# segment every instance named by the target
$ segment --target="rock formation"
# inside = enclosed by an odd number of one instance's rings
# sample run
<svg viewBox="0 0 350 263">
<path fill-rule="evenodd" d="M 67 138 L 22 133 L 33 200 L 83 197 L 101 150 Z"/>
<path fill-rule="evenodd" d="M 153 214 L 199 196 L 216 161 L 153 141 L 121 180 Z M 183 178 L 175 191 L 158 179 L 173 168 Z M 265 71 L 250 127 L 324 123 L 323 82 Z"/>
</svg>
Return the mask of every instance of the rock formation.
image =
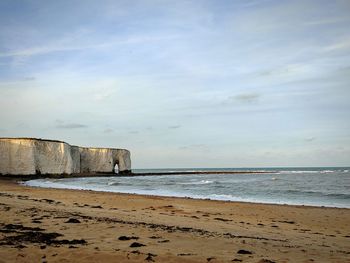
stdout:
<svg viewBox="0 0 350 263">
<path fill-rule="evenodd" d="M 113 173 L 115 165 L 118 165 L 119 173 L 127 173 L 131 172 L 131 167 L 130 152 L 124 149 L 102 148 L 91 148 L 72 146 L 64 142 L 59 141 L 25 138 L 0 138 L 0 174 L 5 175 L 27 175 L 50 174 L 69 174 L 92 173 Z"/>
</svg>

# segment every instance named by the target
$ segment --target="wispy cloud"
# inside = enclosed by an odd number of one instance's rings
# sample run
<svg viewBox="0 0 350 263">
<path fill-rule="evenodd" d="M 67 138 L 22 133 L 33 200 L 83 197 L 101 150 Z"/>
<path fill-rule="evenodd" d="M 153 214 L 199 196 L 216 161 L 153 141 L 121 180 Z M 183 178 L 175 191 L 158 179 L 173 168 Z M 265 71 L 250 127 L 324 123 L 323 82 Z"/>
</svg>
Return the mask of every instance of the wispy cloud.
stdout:
<svg viewBox="0 0 350 263">
<path fill-rule="evenodd" d="M 178 129 L 182 126 L 180 125 L 171 125 L 173 126 L 168 126 L 169 129 Z"/>
<path fill-rule="evenodd" d="M 259 74 L 262 76 L 269 77 L 284 77 L 282 78 L 289 77 L 293 77 L 301 75 L 309 72 L 312 71 L 312 65 L 309 63 L 300 63 L 298 64 L 291 64 L 283 66 L 279 66 L 275 68 L 269 70 L 263 71 Z"/>
<path fill-rule="evenodd" d="M 237 103 L 246 103 L 244 104 L 251 103 L 255 103 L 260 99 L 261 95 L 257 93 L 247 93 L 243 94 L 240 94 L 232 96 L 229 96 L 224 102 L 224 104 Z"/>
<path fill-rule="evenodd" d="M 330 45 L 325 47 L 324 50 L 327 51 L 333 51 L 350 50 L 350 38 L 346 38 L 346 39 L 339 40 L 339 41 Z"/>
<path fill-rule="evenodd" d="M 205 144 L 191 144 L 193 145 L 182 146 L 178 148 L 181 150 L 189 150 L 202 149 L 207 147 L 207 145 Z"/>
<path fill-rule="evenodd" d="M 35 81 L 36 79 L 36 77 L 26 77 L 22 79 L 25 81 Z"/>
<path fill-rule="evenodd" d="M 74 38 L 71 39 L 67 38 L 59 39 L 55 41 L 50 42 L 40 46 L 36 46 L 28 48 L 9 51 L 7 52 L 0 52 L 0 57 L 29 57 L 31 56 L 48 54 L 56 52 L 74 51 L 94 49 L 100 49 L 107 48 L 119 45 L 137 44 L 142 43 L 164 41 L 177 39 L 176 38 L 180 37 L 176 35 L 154 36 L 136 35 L 123 38 L 111 39 L 107 41 L 90 44 L 81 43 L 82 41 L 78 41 Z"/>
<path fill-rule="evenodd" d="M 56 125 L 55 127 L 59 129 L 75 129 L 88 128 L 88 126 L 80 123 L 67 123 L 61 120 L 56 120 Z"/>
<path fill-rule="evenodd" d="M 102 132 L 107 133 L 112 133 L 115 131 L 113 129 L 109 128 L 106 129 Z"/>
<path fill-rule="evenodd" d="M 332 18 L 327 18 L 315 20 L 308 21 L 304 23 L 305 25 L 316 26 L 330 25 L 340 23 L 345 22 L 350 20 L 349 17 L 330 17 Z"/>
<path fill-rule="evenodd" d="M 116 88 L 110 87 L 106 88 L 100 88 L 100 89 L 95 91 L 95 94 L 93 94 L 93 98 L 98 102 L 101 102 L 106 100 L 107 99 L 111 98 L 116 92 Z M 101 85 L 103 85 L 102 83 Z"/>
<path fill-rule="evenodd" d="M 309 137 L 304 140 L 307 142 L 311 142 L 315 140 L 317 138 L 313 137 Z"/>
<path fill-rule="evenodd" d="M 75 123 L 66 123 L 68 124 L 64 124 L 56 125 L 57 128 L 64 129 L 72 129 L 87 128 L 88 126 L 83 124 Z"/>
</svg>

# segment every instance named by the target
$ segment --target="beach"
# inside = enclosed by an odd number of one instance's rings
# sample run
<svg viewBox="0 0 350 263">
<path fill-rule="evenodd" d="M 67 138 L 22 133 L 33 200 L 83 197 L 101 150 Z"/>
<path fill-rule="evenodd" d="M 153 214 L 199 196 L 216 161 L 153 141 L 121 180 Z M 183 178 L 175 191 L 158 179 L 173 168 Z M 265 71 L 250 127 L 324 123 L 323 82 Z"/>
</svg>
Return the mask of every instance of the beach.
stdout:
<svg viewBox="0 0 350 263">
<path fill-rule="evenodd" d="M 0 180 L 0 222 L 1 226 L 0 237 L 0 262 L 261 262 L 350 262 L 350 209 L 298 206 L 260 204 L 137 195 L 75 190 L 38 188 L 21 185 L 12 180 Z"/>
</svg>

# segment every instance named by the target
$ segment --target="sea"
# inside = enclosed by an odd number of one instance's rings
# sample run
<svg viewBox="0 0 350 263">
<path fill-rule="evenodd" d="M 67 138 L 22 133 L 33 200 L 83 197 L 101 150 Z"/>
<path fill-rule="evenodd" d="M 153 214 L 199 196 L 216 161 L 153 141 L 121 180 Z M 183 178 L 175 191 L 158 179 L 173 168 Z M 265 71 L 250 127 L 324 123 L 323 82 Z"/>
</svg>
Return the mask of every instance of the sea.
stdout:
<svg viewBox="0 0 350 263">
<path fill-rule="evenodd" d="M 275 204 L 301 205 L 346 208 L 350 208 L 350 167 L 317 167 L 303 168 L 228 168 L 220 169 L 216 168 L 176 169 L 136 169 L 132 171 L 136 174 L 140 173 L 203 172 L 210 172 L 205 174 L 185 174 L 167 175 L 108 177 L 94 177 L 51 179 L 53 178 L 30 180 L 22 183 L 26 185 L 37 187 L 74 189 L 148 195 L 182 197 L 217 200 L 247 202 Z M 211 173 L 215 171 L 225 171 L 221 174 Z M 249 171 L 250 173 L 240 173 Z"/>
</svg>

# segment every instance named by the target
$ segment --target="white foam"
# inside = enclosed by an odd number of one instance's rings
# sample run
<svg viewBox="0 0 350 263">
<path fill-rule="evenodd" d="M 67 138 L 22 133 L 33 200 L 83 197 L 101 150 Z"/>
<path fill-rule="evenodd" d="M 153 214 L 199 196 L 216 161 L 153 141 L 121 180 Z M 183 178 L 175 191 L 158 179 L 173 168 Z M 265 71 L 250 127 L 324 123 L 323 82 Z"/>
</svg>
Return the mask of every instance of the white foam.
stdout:
<svg viewBox="0 0 350 263">
<path fill-rule="evenodd" d="M 178 183 L 176 184 L 185 185 L 195 185 L 210 184 L 214 182 L 215 181 L 207 180 L 203 180 L 199 181 L 185 182 Z"/>
<path fill-rule="evenodd" d="M 23 184 L 30 186 L 34 186 L 38 187 L 100 191 L 163 196 L 186 197 L 201 199 L 262 203 L 300 205 L 344 207 L 350 208 L 348 189 L 349 181 L 344 179 L 344 169 L 339 170 L 335 169 L 338 173 L 323 175 L 332 170 L 326 169 L 320 171 L 313 170 L 305 171 L 283 171 L 283 175 L 269 174 L 265 174 L 255 175 L 251 174 L 243 175 L 212 175 L 214 174 L 186 176 L 177 175 L 125 177 L 109 178 L 105 177 L 93 178 L 41 179 L 28 181 Z M 344 193 L 344 196 L 338 197 L 335 195 Z M 292 174 L 301 174 L 296 177 Z M 317 172 L 319 176 L 312 175 Z M 300 176 L 304 173 L 305 176 Z"/>
</svg>

